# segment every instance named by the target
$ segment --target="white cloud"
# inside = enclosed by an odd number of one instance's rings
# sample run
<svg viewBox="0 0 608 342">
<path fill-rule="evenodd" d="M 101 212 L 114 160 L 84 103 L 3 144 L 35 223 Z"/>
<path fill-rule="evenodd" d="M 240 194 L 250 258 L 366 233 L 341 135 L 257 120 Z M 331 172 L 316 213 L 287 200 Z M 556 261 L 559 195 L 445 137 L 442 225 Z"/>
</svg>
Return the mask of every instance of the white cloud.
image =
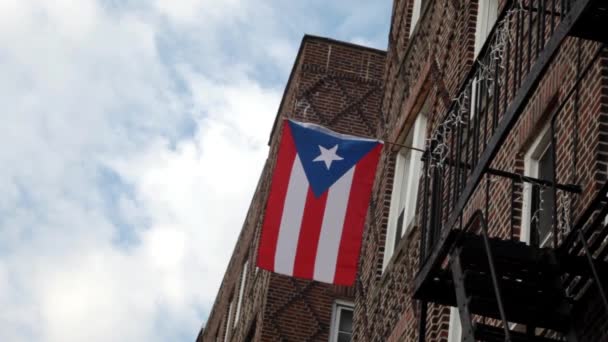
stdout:
<svg viewBox="0 0 608 342">
<path fill-rule="evenodd" d="M 296 52 L 302 25 L 316 25 L 324 20 L 309 18 L 305 7 L 294 5 L 293 13 L 286 13 L 284 2 L 262 1 L 254 6 L 248 1 L 142 0 L 0 0 L 0 101 L 3 105 L 0 115 L 0 282 L 0 341 L 157 341 L 194 339 L 212 304 L 267 153 L 266 143 L 288 71 Z"/>
<path fill-rule="evenodd" d="M 155 0 L 155 7 L 161 14 L 165 15 L 170 19 L 182 24 L 188 24 L 190 25 L 197 24 L 208 27 L 212 25 L 217 25 L 218 21 L 229 21 L 238 18 L 243 18 L 248 10 L 247 6 L 254 3 L 240 0 L 224 0 L 220 1 L 214 0 Z"/>
<path fill-rule="evenodd" d="M 267 151 L 266 140 L 274 115 L 270 108 L 277 108 L 280 98 L 280 92 L 261 88 L 247 80 L 231 86 L 210 83 L 208 80 L 198 77 L 190 80 L 195 106 L 209 109 L 209 113 L 199 123 L 199 129 L 193 138 L 182 142 L 173 150 L 168 143 L 160 141 L 135 158 L 113 161 L 114 167 L 129 183 L 134 185 L 139 201 L 144 207 L 149 209 L 152 220 L 160 225 L 172 225 L 174 230 L 182 232 L 187 237 L 189 250 L 185 251 L 185 258 L 191 262 L 201 262 L 192 268 L 198 270 L 206 266 L 210 271 L 199 271 L 201 283 L 214 284 L 204 291 L 194 288 L 208 302 L 214 299 L 216 287 L 221 278 L 236 237 L 242 225 L 251 194 L 256 184 Z"/>
</svg>

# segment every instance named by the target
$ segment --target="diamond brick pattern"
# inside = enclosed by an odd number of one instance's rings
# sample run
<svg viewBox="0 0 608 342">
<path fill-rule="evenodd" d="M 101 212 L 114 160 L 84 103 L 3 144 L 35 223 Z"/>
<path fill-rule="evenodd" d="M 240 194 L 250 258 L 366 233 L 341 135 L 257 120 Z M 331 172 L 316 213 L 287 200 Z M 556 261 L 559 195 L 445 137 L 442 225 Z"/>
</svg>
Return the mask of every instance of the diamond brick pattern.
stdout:
<svg viewBox="0 0 608 342">
<path fill-rule="evenodd" d="M 295 279 L 255 269 L 255 258 L 271 174 L 275 161 L 281 125 L 275 125 L 271 135 L 269 156 L 252 201 L 244 226 L 209 318 L 197 341 L 212 342 L 223 341 L 228 330 L 230 342 L 251 341 L 328 341 L 333 304 L 337 299 L 354 302 L 354 287 L 344 287 Z M 321 124 L 341 133 L 375 137 L 378 132 L 385 55 L 382 51 L 361 47 L 324 38 L 305 36 L 277 117 L 277 122 L 283 118 L 292 118 L 296 120 Z M 238 291 L 239 278 L 243 263 L 247 258 L 251 267 L 246 285 L 242 314 L 235 328 L 227 326 L 230 302 Z"/>
</svg>

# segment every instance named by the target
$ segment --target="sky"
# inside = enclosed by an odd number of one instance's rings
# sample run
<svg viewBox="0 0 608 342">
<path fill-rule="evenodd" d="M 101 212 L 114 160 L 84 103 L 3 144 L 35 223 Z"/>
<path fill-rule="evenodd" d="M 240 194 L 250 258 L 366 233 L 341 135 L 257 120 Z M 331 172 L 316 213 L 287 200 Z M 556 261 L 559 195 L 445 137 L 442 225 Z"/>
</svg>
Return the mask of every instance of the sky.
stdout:
<svg viewBox="0 0 608 342">
<path fill-rule="evenodd" d="M 0 0 L 0 253 L 0 341 L 90 341 L 193 341 L 207 318 L 237 238 L 268 150 L 266 141 L 303 34 L 308 33 L 386 49 L 391 6 L 390 0 L 319 0 L 297 1 L 263 0 Z"/>
</svg>

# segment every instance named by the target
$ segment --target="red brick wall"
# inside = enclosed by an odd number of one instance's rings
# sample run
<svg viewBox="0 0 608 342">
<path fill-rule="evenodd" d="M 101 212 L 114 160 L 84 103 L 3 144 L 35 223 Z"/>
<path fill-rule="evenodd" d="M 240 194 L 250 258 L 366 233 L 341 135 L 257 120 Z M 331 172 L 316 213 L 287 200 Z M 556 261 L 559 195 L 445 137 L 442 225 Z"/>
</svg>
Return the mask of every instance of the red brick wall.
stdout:
<svg viewBox="0 0 608 342">
<path fill-rule="evenodd" d="M 435 129 L 458 92 L 472 66 L 477 0 L 428 1 L 429 6 L 423 10 L 413 34 L 409 35 L 412 0 L 395 0 L 393 7 L 388 54 L 320 38 L 308 37 L 304 39 L 278 114 L 279 119 L 285 117 L 322 124 L 344 133 L 380 137 L 390 141 L 399 141 L 410 129 L 414 118 L 426 102 L 429 107 L 428 135 Z M 420 229 L 414 226 L 400 242 L 384 272 L 382 266 L 396 150 L 388 144 L 381 158 L 369 212 L 356 285 L 352 288 L 343 288 L 287 278 L 262 271 L 250 274 L 242 321 L 234 332 L 234 342 L 251 337 L 256 341 L 293 340 L 327 340 L 331 305 L 336 298 L 355 298 L 354 341 L 417 341 L 420 315 L 417 302 L 412 299 L 412 282 L 418 269 Z M 608 143 L 608 56 L 604 56 L 593 65 L 580 90 L 578 112 L 570 99 L 558 121 L 558 183 L 580 183 L 584 194 L 575 198 L 575 217 L 586 208 L 598 189 L 607 179 Z M 583 65 L 597 47 L 595 43 L 569 38 L 564 44 L 532 95 L 521 116 L 492 163 L 493 168 L 519 173 L 523 173 L 523 155 L 553 106 L 563 101 L 574 80 L 576 70 L 573 62 L 580 51 Z M 215 336 L 223 336 L 229 297 L 234 291 L 245 255 L 254 260 L 262 212 L 281 128 L 276 123 L 270 141 L 270 156 L 213 310 L 201 339 L 215 342 Z M 519 235 L 521 215 L 521 188 L 512 212 L 508 181 L 492 177 L 490 188 L 491 205 L 488 215 L 492 235 L 506 237 L 509 233 L 511 214 L 515 214 L 515 236 Z M 449 308 L 429 304 L 426 341 L 447 341 Z M 604 338 L 605 325 L 589 319 L 598 310 L 597 305 L 580 313 L 579 330 L 591 340 Z M 485 180 L 472 196 L 466 209 L 467 215 L 478 209 L 485 209 Z M 574 151 L 572 128 L 578 121 L 579 147 Z M 575 154 L 579 162 L 572 168 Z M 509 101 L 516 95 L 509 92 Z M 501 1 L 501 10 L 507 1 Z"/>
<path fill-rule="evenodd" d="M 431 1 L 428 9 L 422 13 L 413 35 L 409 37 L 409 22 L 411 15 L 412 0 L 396 0 L 394 3 L 387 59 L 385 89 L 383 100 L 383 130 L 378 134 L 390 141 L 397 141 L 407 133 L 424 102 L 428 101 L 430 107 L 428 133 L 436 129 L 472 67 L 477 1 Z M 418 269 L 420 232 L 417 226 L 407 233 L 399 244 L 386 270 L 382 272 L 382 265 L 394 168 L 395 150 L 386 149 L 380 161 L 359 269 L 359 281 L 356 291 L 355 326 L 355 341 L 417 341 L 419 315 L 418 304 L 412 300 L 412 281 Z M 573 220 L 585 209 L 606 179 L 608 128 L 607 120 L 608 100 L 606 62 L 605 56 L 594 62 L 591 70 L 583 81 L 578 100 L 580 106 L 575 113 L 574 99 L 569 99 L 557 122 L 557 138 L 558 183 L 578 183 L 584 192 L 574 198 Z M 491 167 L 511 172 L 523 173 L 523 155 L 556 104 L 560 103 L 573 85 L 576 68 L 574 62 L 579 51 L 582 68 L 598 47 L 597 43 L 568 38 L 544 75 L 525 108 L 523 113 L 495 158 Z M 517 198 L 511 212 L 510 181 L 501 178 L 491 177 L 489 216 L 491 235 L 505 237 L 509 236 L 511 216 L 515 214 L 515 236 L 519 236 L 522 200 L 521 187 L 517 187 Z M 435 305 L 429 305 L 426 341 L 447 341 L 449 309 Z M 485 208 L 485 179 L 468 202 L 464 223 L 473 211 Z M 601 336 L 595 328 L 582 324 L 581 330 L 588 336 Z M 573 138 L 575 121 L 579 137 L 578 148 L 574 150 Z M 558 201 L 564 200 L 564 192 L 558 192 Z M 509 89 L 508 102 L 516 95 Z M 500 6 L 502 11 L 507 1 L 501 1 Z M 572 167 L 576 155 L 577 163 Z M 446 211 L 444 221 L 450 213 Z"/>
<path fill-rule="evenodd" d="M 230 298 L 237 292 L 242 265 L 247 258 L 250 266 L 246 285 L 241 317 L 235 329 L 231 331 L 231 341 L 328 341 L 333 302 L 337 299 L 354 300 L 354 287 L 342 287 L 290 278 L 261 270 L 256 273 L 254 264 L 269 184 L 280 138 L 281 120 L 287 118 L 322 124 L 340 132 L 366 136 L 375 136 L 378 130 L 382 97 L 385 52 L 318 37 L 305 36 L 300 49 L 280 106 L 274 128 L 271 134 L 269 155 L 232 257 L 211 313 L 199 341 L 223 341 Z"/>
<path fill-rule="evenodd" d="M 443 112 L 472 63 L 477 1 L 430 1 L 429 8 L 424 9 L 411 37 L 409 31 L 412 0 L 398 0 L 394 3 L 386 70 L 386 87 L 383 99 L 383 130 L 380 135 L 391 141 L 397 141 L 405 136 L 425 102 L 430 105 L 429 128 L 436 119 L 431 113 Z M 417 341 L 417 324 L 420 314 L 417 303 L 411 298 L 412 282 L 418 268 L 418 248 L 420 233 L 417 226 L 410 230 L 398 245 L 386 270 L 382 273 L 382 267 L 396 149 L 388 145 L 381 159 L 374 190 L 371 210 L 366 231 L 360 264 L 360 282 L 356 293 L 355 324 L 356 328 L 355 341 Z M 447 335 L 448 309 L 430 304 L 427 328 L 427 341 L 439 341 Z"/>
</svg>

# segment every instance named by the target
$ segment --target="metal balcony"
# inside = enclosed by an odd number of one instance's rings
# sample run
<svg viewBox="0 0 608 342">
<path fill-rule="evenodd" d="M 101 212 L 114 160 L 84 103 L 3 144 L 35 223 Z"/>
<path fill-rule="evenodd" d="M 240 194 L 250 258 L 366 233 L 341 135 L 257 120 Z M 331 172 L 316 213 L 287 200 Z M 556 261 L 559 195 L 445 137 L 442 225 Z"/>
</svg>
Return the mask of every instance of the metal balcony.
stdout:
<svg viewBox="0 0 608 342">
<path fill-rule="evenodd" d="M 421 317 L 426 317 L 426 302 L 459 307 L 465 341 L 553 341 L 554 339 L 534 335 L 536 327 L 541 327 L 574 341 L 571 317 L 573 301 L 592 282 L 597 284 L 607 311 L 608 303 L 601 281 L 608 270 L 597 254 L 608 253 L 602 244 L 608 234 L 608 230 L 601 221 L 608 213 L 607 199 L 608 185 L 604 186 L 588 211 L 564 230 L 557 218 L 570 204 L 558 203 L 566 198 L 570 201 L 582 192 L 575 179 L 568 183 L 557 174 L 559 163 L 555 152 L 551 152 L 552 179 L 537 179 L 490 167 L 566 38 L 572 36 L 601 43 L 591 57 L 578 58 L 574 84 L 559 100 L 550 116 L 550 144 L 554 151 L 557 143 L 556 122 L 570 100 L 578 106 L 578 97 L 584 79 L 601 56 L 608 37 L 602 23 L 608 22 L 608 5 L 599 0 L 524 0 L 508 2 L 456 98 L 430 137 L 425 158 L 421 227 L 420 269 L 414 281 L 414 298 L 421 300 Z M 550 241 L 543 247 L 521 243 L 515 233 L 516 218 L 521 215 L 521 208 L 515 205 L 525 183 L 552 192 Z M 493 200 L 490 195 L 493 177 L 510 183 L 501 202 L 510 217 L 509 227 L 500 230 L 511 232 L 503 236 L 491 237 L 488 230 L 489 209 Z M 472 212 L 470 201 L 475 193 L 483 199 Z M 525 325 L 527 332 L 511 330 L 513 322 Z M 420 323 L 420 342 L 424 339 L 426 322 L 423 318 Z M 570 158 L 576 161 L 578 152 L 576 142 Z M 486 318 L 497 320 L 502 324 L 485 324 Z M 474 321 L 474 317 L 486 317 L 481 321 Z"/>
</svg>

